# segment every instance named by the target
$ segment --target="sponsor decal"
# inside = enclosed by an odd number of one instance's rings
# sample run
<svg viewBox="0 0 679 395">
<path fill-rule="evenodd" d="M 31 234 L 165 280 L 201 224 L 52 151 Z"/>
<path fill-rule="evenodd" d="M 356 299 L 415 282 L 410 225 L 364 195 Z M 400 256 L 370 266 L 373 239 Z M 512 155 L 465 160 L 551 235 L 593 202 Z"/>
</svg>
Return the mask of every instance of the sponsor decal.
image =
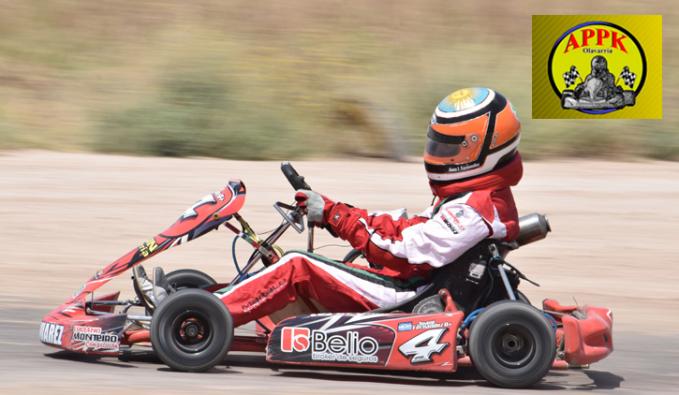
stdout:
<svg viewBox="0 0 679 395">
<path fill-rule="evenodd" d="M 413 328 L 413 323 L 411 322 L 400 322 L 398 325 L 397 330 L 400 332 L 407 331 L 411 331 Z"/>
<path fill-rule="evenodd" d="M 446 216 L 443 216 L 441 217 L 446 226 L 450 229 L 453 234 L 459 234 L 459 229 L 452 224 L 448 219 Z"/>
<path fill-rule="evenodd" d="M 445 328 L 450 327 L 451 323 L 446 321 L 442 322 L 438 322 L 434 320 L 427 320 L 429 321 L 424 321 L 418 322 L 415 326 L 415 330 L 431 329 L 438 328 Z"/>
<path fill-rule="evenodd" d="M 52 345 L 61 346 L 64 329 L 63 325 L 55 324 L 51 323 L 41 322 L 40 330 L 40 334 L 39 334 L 41 342 Z"/>
<path fill-rule="evenodd" d="M 272 285 L 268 288 L 263 289 L 259 294 L 252 299 L 245 303 L 242 307 L 243 312 L 247 313 L 251 311 L 259 306 L 267 300 L 271 295 L 275 294 L 287 285 L 287 280 L 281 280 L 276 283 Z"/>
<path fill-rule="evenodd" d="M 454 234 L 458 234 L 463 231 L 465 231 L 465 227 L 462 223 L 459 218 L 464 215 L 464 209 L 459 209 L 456 211 L 450 208 L 446 208 L 445 212 L 448 214 L 449 218 L 445 216 L 442 216 L 444 222 L 451 230 Z"/>
<path fill-rule="evenodd" d="M 468 170 L 476 168 L 480 166 L 481 164 L 477 162 L 478 163 L 474 163 L 459 165 L 448 165 L 448 172 L 459 172 Z"/>
<path fill-rule="evenodd" d="M 119 351 L 119 339 L 117 334 L 113 333 L 104 333 L 100 327 L 86 326 L 74 326 L 72 337 L 72 342 L 81 342 L 84 349 L 100 350 L 115 351 Z"/>
<path fill-rule="evenodd" d="M 397 331 L 396 322 L 391 326 L 383 326 L 375 322 L 389 319 L 402 319 L 402 315 L 376 314 L 314 314 L 288 318 L 283 324 L 276 327 L 271 335 L 267 349 L 267 360 L 288 363 L 308 363 L 319 364 L 323 363 L 348 364 L 385 365 L 392 351 Z"/>
<path fill-rule="evenodd" d="M 286 327 L 282 329 L 281 344 L 281 351 L 288 353 L 293 352 L 303 352 L 310 349 L 311 353 L 311 359 L 315 361 L 333 362 L 378 363 L 379 361 L 377 354 L 379 350 L 379 342 L 374 338 L 370 336 L 360 336 L 359 332 L 355 331 L 347 331 L 340 334 L 333 335 L 321 330 L 316 330 L 310 331 L 309 328 L 291 327 Z"/>
<path fill-rule="evenodd" d="M 299 352 L 303 352 L 308 350 L 310 343 L 310 329 L 302 327 L 285 327 L 282 329 L 281 340 L 281 351 L 289 353 L 294 351 Z"/>
<path fill-rule="evenodd" d="M 157 250 L 158 246 L 158 245 L 155 240 L 152 239 L 143 243 L 142 245 L 138 247 L 140 254 L 145 258 L 147 257 L 155 251 Z"/>
<path fill-rule="evenodd" d="M 432 362 L 432 355 L 441 353 L 448 345 L 448 343 L 439 343 L 439 341 L 447 329 L 448 328 L 441 328 L 437 329 L 432 329 L 415 336 L 401 345 L 398 349 L 400 353 L 409 358 L 411 363 L 415 364 Z"/>
<path fill-rule="evenodd" d="M 534 118 L 591 118 L 609 114 L 608 118 L 662 118 L 662 17 L 658 15 L 535 15 L 533 19 L 533 112 Z"/>
<path fill-rule="evenodd" d="M 378 358 L 376 355 L 379 349 L 379 344 L 377 340 L 369 336 L 360 337 L 358 332 L 354 331 L 348 331 L 341 335 L 328 335 L 322 331 L 313 331 L 311 344 L 312 352 L 311 357 L 313 360 L 346 362 L 367 363 L 378 363 Z"/>
</svg>

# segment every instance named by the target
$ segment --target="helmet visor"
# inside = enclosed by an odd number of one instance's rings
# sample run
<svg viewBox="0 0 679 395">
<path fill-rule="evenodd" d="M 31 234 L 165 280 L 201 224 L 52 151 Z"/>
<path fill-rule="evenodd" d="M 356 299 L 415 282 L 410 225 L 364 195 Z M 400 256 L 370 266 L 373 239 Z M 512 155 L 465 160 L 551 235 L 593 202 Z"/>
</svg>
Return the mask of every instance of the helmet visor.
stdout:
<svg viewBox="0 0 679 395">
<path fill-rule="evenodd" d="M 426 147 L 425 149 L 427 154 L 437 157 L 451 157 L 455 156 L 459 153 L 461 149 L 461 145 L 458 143 L 446 143 L 435 141 L 431 139 L 427 139 Z"/>
</svg>

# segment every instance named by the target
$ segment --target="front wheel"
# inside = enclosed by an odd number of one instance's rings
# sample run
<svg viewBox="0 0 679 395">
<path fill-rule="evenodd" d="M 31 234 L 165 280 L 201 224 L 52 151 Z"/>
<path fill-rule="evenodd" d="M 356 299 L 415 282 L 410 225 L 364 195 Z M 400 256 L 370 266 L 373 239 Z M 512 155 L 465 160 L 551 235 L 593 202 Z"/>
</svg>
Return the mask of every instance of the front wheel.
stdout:
<svg viewBox="0 0 679 395">
<path fill-rule="evenodd" d="M 174 370 L 193 372 L 205 371 L 222 362 L 229 350 L 233 335 L 233 321 L 231 315 L 222 301 L 209 292 L 198 289 L 183 289 L 167 297 L 154 312 L 151 324 L 151 341 L 154 350 L 162 361 Z"/>
<path fill-rule="evenodd" d="M 492 304 L 474 321 L 470 329 L 469 353 L 475 367 L 484 378 L 497 386 L 512 388 L 530 387 L 542 379 L 551 367 L 556 354 L 555 335 L 549 323 L 541 312 L 528 304 L 514 301 L 501 301 Z"/>
</svg>

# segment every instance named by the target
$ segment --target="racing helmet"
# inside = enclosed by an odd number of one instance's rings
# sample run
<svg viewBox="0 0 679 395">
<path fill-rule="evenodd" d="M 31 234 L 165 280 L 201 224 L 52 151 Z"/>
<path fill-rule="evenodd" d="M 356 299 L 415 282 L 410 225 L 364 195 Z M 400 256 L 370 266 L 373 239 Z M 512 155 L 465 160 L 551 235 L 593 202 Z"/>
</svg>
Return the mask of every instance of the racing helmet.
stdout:
<svg viewBox="0 0 679 395">
<path fill-rule="evenodd" d="M 427 141 L 424 154 L 425 168 L 430 181 L 444 183 L 460 181 L 479 176 L 497 169 L 510 161 L 516 153 L 520 138 L 520 123 L 509 101 L 498 92 L 485 87 L 477 87 L 457 90 L 444 98 L 437 106 L 431 119 L 427 134 Z"/>
</svg>

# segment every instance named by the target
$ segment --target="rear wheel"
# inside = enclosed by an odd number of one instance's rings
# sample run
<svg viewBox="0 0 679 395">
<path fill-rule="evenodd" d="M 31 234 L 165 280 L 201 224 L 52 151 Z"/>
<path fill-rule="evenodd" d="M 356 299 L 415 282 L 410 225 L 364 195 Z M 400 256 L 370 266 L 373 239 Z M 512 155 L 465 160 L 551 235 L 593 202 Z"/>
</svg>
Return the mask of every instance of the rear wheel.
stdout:
<svg viewBox="0 0 679 395">
<path fill-rule="evenodd" d="M 556 353 L 554 332 L 542 312 L 526 303 L 513 301 L 500 301 L 491 305 L 475 319 L 470 329 L 469 353 L 474 365 L 481 375 L 490 382 L 501 387 L 517 388 L 532 386 L 543 378 L 551 367 Z"/>
<path fill-rule="evenodd" d="M 412 313 L 417 314 L 430 314 L 439 313 L 444 311 L 444 306 L 439 295 L 433 295 L 428 297 L 424 298 L 416 304 L 412 310 Z M 524 303 L 531 305 L 530 301 L 521 291 L 515 290 L 516 301 Z M 465 310 L 456 303 L 456 307 L 460 310 Z"/>
<path fill-rule="evenodd" d="M 439 295 L 436 294 L 431 296 L 424 298 L 413 307 L 412 314 L 432 314 L 439 313 L 444 311 L 444 306 Z"/>
<path fill-rule="evenodd" d="M 233 322 L 230 314 L 223 302 L 208 291 L 197 289 L 183 289 L 167 297 L 154 312 L 151 324 L 151 340 L 153 348 L 162 361 L 174 370 L 194 372 L 205 371 L 222 362 L 228 352 L 233 336 Z"/>
<path fill-rule="evenodd" d="M 515 292 L 516 300 L 520 302 L 527 303 L 525 304 L 531 305 L 531 303 L 527 296 L 520 291 L 516 290 Z"/>
<path fill-rule="evenodd" d="M 217 283 L 212 277 L 202 271 L 191 269 L 181 269 L 170 272 L 166 276 L 167 283 L 175 290 L 178 290 L 186 288 L 199 288 L 204 289 Z"/>
</svg>

